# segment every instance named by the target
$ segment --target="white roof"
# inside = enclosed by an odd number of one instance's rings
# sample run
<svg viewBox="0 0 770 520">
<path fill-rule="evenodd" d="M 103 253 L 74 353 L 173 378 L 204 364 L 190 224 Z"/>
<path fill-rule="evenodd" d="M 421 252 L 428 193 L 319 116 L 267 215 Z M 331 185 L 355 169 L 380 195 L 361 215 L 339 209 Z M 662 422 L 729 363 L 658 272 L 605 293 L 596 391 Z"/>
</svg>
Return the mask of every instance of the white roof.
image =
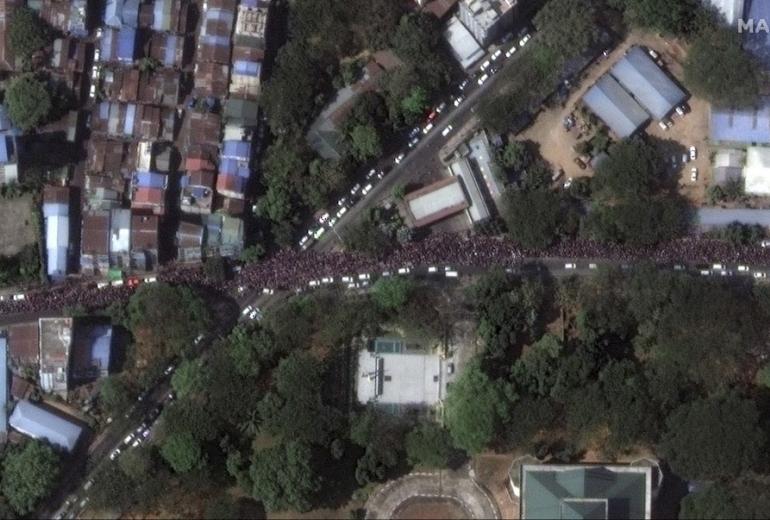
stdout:
<svg viewBox="0 0 770 520">
<path fill-rule="evenodd" d="M 770 195 L 770 148 L 750 147 L 747 149 L 746 164 L 744 168 L 745 186 L 745 191 L 747 194 Z"/>
<path fill-rule="evenodd" d="M 48 276 L 61 276 L 66 275 L 67 265 L 67 250 L 69 242 L 69 217 L 65 215 L 53 215 L 45 217 L 45 234 L 47 258 L 47 272 Z"/>
<path fill-rule="evenodd" d="M 453 16 L 448 23 L 444 33 L 445 40 L 449 43 L 455 58 L 459 61 L 461 66 L 465 69 L 470 67 L 484 56 L 484 51 L 472 34 L 460 21 L 456 16 Z"/>
<path fill-rule="evenodd" d="M 724 16 L 729 25 L 736 25 L 738 20 L 743 17 L 745 0 L 706 0 L 706 3 L 710 3 L 715 8 Z"/>
<path fill-rule="evenodd" d="M 82 429 L 78 426 L 26 400 L 22 400 L 16 405 L 9 421 L 11 426 L 20 432 L 36 439 L 44 439 L 71 452 L 74 448 L 81 433 Z"/>
<path fill-rule="evenodd" d="M 361 403 L 375 402 L 379 404 L 410 405 L 434 405 L 442 399 L 446 383 L 442 371 L 442 360 L 438 355 L 405 353 L 375 353 L 364 350 L 359 353 L 357 385 L 357 399 Z"/>
<path fill-rule="evenodd" d="M 468 212 L 472 221 L 477 222 L 487 219 L 490 215 L 488 207 L 467 159 L 462 158 L 452 162 L 449 166 L 449 170 L 453 176 L 460 177 L 471 202 Z"/>
<path fill-rule="evenodd" d="M 130 245 L 130 221 L 131 215 L 129 209 L 113 209 L 111 214 L 110 231 L 110 252 L 115 253 L 128 252 Z"/>
<path fill-rule="evenodd" d="M 452 182 L 432 191 L 426 193 L 415 198 L 408 200 L 408 206 L 416 221 L 429 220 L 435 215 L 448 210 L 453 207 L 467 203 L 462 187 L 459 182 Z"/>
</svg>

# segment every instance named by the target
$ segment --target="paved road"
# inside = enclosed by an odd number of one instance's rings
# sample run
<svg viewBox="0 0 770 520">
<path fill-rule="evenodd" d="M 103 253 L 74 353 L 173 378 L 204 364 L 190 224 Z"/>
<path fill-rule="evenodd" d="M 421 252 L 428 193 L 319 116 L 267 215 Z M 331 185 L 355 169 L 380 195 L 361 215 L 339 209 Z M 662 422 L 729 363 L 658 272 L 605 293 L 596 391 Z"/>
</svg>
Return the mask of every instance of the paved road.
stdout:
<svg viewBox="0 0 770 520">
<path fill-rule="evenodd" d="M 385 485 L 376 493 L 368 499 L 365 507 L 367 519 L 390 519 L 398 507 L 407 500 L 418 498 L 440 498 L 457 501 L 461 504 L 470 518 L 479 519 L 500 519 L 500 513 L 491 495 L 470 477 L 466 468 L 456 472 L 450 470 L 421 473 L 412 473 Z"/>
</svg>

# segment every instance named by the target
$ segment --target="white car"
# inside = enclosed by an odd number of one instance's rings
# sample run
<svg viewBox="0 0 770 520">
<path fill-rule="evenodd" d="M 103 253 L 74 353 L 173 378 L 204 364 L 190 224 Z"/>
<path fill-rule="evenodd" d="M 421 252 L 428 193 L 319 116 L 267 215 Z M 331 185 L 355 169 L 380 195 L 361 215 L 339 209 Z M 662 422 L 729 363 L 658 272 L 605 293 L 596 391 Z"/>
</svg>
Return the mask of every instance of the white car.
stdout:
<svg viewBox="0 0 770 520">
<path fill-rule="evenodd" d="M 460 95 L 453 100 L 453 105 L 458 108 L 463 101 L 464 99 L 464 96 Z"/>
<path fill-rule="evenodd" d="M 446 102 L 442 102 L 434 110 L 436 114 L 439 114 L 443 112 L 447 105 Z"/>
<path fill-rule="evenodd" d="M 321 279 L 321 283 L 324 284 L 330 284 L 334 282 L 334 278 L 332 277 L 324 277 Z"/>
<path fill-rule="evenodd" d="M 110 460 L 115 460 L 121 453 L 121 449 L 119 448 L 115 448 L 110 454 L 109 456 Z"/>
<path fill-rule="evenodd" d="M 677 106 L 675 110 L 677 114 L 681 117 L 684 117 L 686 113 L 683 107 L 684 106 Z"/>
<path fill-rule="evenodd" d="M 254 308 L 250 305 L 249 305 L 242 311 L 242 315 L 245 316 L 249 314 L 253 309 Z"/>
<path fill-rule="evenodd" d="M 338 220 L 340 218 L 348 211 L 346 207 L 343 206 L 337 211 L 336 216 Z"/>
<path fill-rule="evenodd" d="M 458 87 L 460 91 L 463 91 L 468 85 L 470 80 L 469 79 L 465 79 L 460 83 Z"/>
<path fill-rule="evenodd" d="M 764 248 L 770 247 L 770 240 L 765 239 L 760 242 L 760 246 Z"/>
<path fill-rule="evenodd" d="M 343 276 L 341 279 L 343 283 L 349 283 L 353 282 L 353 278 L 348 276 Z"/>
<path fill-rule="evenodd" d="M 423 134 L 427 134 L 432 130 L 434 126 L 432 122 L 429 122 L 424 128 L 423 126 L 422 132 Z"/>
<path fill-rule="evenodd" d="M 318 219 L 318 223 L 322 225 L 330 218 L 330 214 L 327 212 L 326 212 Z"/>
<path fill-rule="evenodd" d="M 445 271 L 445 277 L 450 278 L 458 278 L 459 275 L 457 271 L 451 270 L 447 271 Z"/>
<path fill-rule="evenodd" d="M 134 439 L 134 435 L 135 434 L 131 433 L 123 440 L 123 444 L 126 445 L 130 444 Z"/>
<path fill-rule="evenodd" d="M 486 70 L 491 64 L 491 62 L 490 60 L 486 60 L 481 64 L 480 69 L 482 71 Z"/>
<path fill-rule="evenodd" d="M 565 267 L 566 270 L 573 270 L 577 267 L 575 263 L 566 263 L 564 267 Z"/>
<path fill-rule="evenodd" d="M 327 224 L 327 226 L 329 229 L 333 228 L 336 223 L 337 223 L 338 219 L 335 215 L 334 217 L 331 217 Z"/>
<path fill-rule="evenodd" d="M 487 80 L 489 77 L 489 75 L 485 73 L 479 78 L 477 82 L 479 86 L 483 85 Z"/>
<path fill-rule="evenodd" d="M 354 185 L 350 192 L 351 197 L 352 196 L 356 196 L 360 190 L 361 189 L 361 185 L 357 183 L 357 184 Z"/>
<path fill-rule="evenodd" d="M 666 131 L 668 130 L 668 126 L 666 125 L 664 121 L 660 121 L 659 120 L 658 125 L 662 130 Z"/>
<path fill-rule="evenodd" d="M 494 52 L 491 56 L 491 60 L 497 60 L 502 54 L 502 49 L 498 49 L 498 50 Z"/>
<path fill-rule="evenodd" d="M 22 301 L 26 299 L 26 296 L 22 293 L 17 293 L 19 294 L 14 294 L 12 298 L 15 301 Z"/>
<path fill-rule="evenodd" d="M 655 60 L 656 60 L 659 58 L 659 54 L 654 50 L 652 49 L 648 49 L 648 52 L 651 57 Z"/>
<path fill-rule="evenodd" d="M 436 266 L 429 266 L 428 269 L 428 273 L 436 273 L 438 270 Z"/>
<path fill-rule="evenodd" d="M 690 146 L 689 150 L 689 154 L 690 160 L 695 160 L 697 157 L 697 150 L 695 146 Z"/>
<path fill-rule="evenodd" d="M 750 268 L 748 266 L 744 265 L 739 265 L 737 268 L 739 272 L 749 272 Z"/>
<path fill-rule="evenodd" d="M 696 182 L 698 178 L 698 168 L 696 167 L 692 167 L 691 170 L 691 182 Z"/>
<path fill-rule="evenodd" d="M 174 371 L 175 367 L 173 364 L 168 365 L 164 371 L 164 375 L 169 375 Z"/>
<path fill-rule="evenodd" d="M 710 276 L 711 273 L 712 272 L 706 269 L 702 269 L 701 271 L 700 269 L 700 275 L 705 276 Z"/>
<path fill-rule="evenodd" d="M 404 153 L 400 153 L 394 160 L 394 163 L 397 165 L 401 163 L 405 156 L 405 154 Z"/>
<path fill-rule="evenodd" d="M 570 188 L 573 182 L 573 181 L 572 177 L 569 177 L 565 182 L 563 185 L 564 189 L 566 189 Z"/>
<path fill-rule="evenodd" d="M 383 272 L 382 273 L 382 277 L 387 278 L 391 276 L 391 272 L 389 271 L 385 271 Z"/>
<path fill-rule="evenodd" d="M 93 99 L 96 95 L 96 86 L 95 84 L 91 84 L 89 91 L 89 98 Z"/>
<path fill-rule="evenodd" d="M 685 270 L 685 266 L 680 264 L 675 264 L 673 267 L 674 270 L 677 271 L 681 271 Z"/>
<path fill-rule="evenodd" d="M 153 283 L 157 282 L 157 278 L 154 276 L 150 276 L 152 277 L 147 277 L 144 279 L 145 283 Z"/>
<path fill-rule="evenodd" d="M 522 47 L 527 44 L 530 39 L 531 39 L 531 35 L 527 34 L 519 41 L 519 46 Z"/>
<path fill-rule="evenodd" d="M 100 48 L 97 46 L 94 51 L 94 62 L 99 62 L 100 60 Z"/>
<path fill-rule="evenodd" d="M 362 195 L 365 196 L 370 192 L 373 186 L 371 183 L 368 183 L 362 190 Z"/>
<path fill-rule="evenodd" d="M 596 263 L 589 263 L 588 267 L 589 267 L 590 270 L 596 270 L 598 267 Z"/>
<path fill-rule="evenodd" d="M 716 263 L 712 265 L 712 269 L 717 270 L 723 270 L 723 265 L 719 263 Z"/>
<path fill-rule="evenodd" d="M 368 180 L 370 180 L 374 178 L 377 174 L 377 170 L 373 168 L 367 173 L 366 178 Z"/>
<path fill-rule="evenodd" d="M 97 282 L 97 289 L 102 289 L 110 285 L 109 284 L 108 282 L 107 282 Z"/>
<path fill-rule="evenodd" d="M 517 50 L 517 47 L 513 46 L 505 53 L 505 57 L 506 59 L 511 57 Z"/>
<path fill-rule="evenodd" d="M 415 147 L 419 142 L 420 139 L 419 136 L 415 136 L 408 142 L 408 146 L 410 149 Z"/>
<path fill-rule="evenodd" d="M 309 286 L 312 287 L 317 287 L 319 284 L 320 283 L 316 280 L 312 280 L 309 282 Z"/>
<path fill-rule="evenodd" d="M 403 267 L 398 269 L 398 274 L 403 275 L 409 274 L 411 272 L 410 268 L 406 267 Z"/>
<path fill-rule="evenodd" d="M 766 273 L 757 271 L 759 272 L 757 272 L 754 273 L 754 277 L 758 279 L 762 279 L 767 277 Z"/>
<path fill-rule="evenodd" d="M 358 279 L 363 281 L 364 280 L 370 280 L 371 277 L 370 274 L 366 273 L 362 273 L 358 275 Z"/>
<path fill-rule="evenodd" d="M 323 227 L 319 227 L 313 234 L 313 239 L 314 237 L 317 241 L 325 232 L 325 228 Z"/>
<path fill-rule="evenodd" d="M 99 74 L 99 69 L 95 64 L 92 68 L 91 78 L 92 80 L 96 80 L 98 78 Z"/>
<path fill-rule="evenodd" d="M 310 237 L 306 235 L 307 236 L 303 236 L 301 240 L 299 242 L 299 247 L 303 249 L 303 250 L 306 249 L 307 244 L 310 238 Z"/>
<path fill-rule="evenodd" d="M 274 293 L 274 289 L 270 288 L 263 288 L 262 293 L 265 295 L 273 295 Z"/>
<path fill-rule="evenodd" d="M 451 125 L 449 125 L 443 129 L 441 133 L 443 137 L 444 137 L 448 136 L 451 131 L 453 130 L 453 126 Z"/>
</svg>

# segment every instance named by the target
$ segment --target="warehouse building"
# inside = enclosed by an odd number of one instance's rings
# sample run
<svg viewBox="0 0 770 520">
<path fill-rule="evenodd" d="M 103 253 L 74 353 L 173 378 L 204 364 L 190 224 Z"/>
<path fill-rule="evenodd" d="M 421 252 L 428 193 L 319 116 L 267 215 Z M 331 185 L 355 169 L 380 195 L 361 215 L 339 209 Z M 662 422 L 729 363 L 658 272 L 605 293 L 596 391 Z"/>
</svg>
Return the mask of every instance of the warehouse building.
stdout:
<svg viewBox="0 0 770 520">
<path fill-rule="evenodd" d="M 414 221 L 414 227 L 425 227 L 466 210 L 470 205 L 467 200 L 463 187 L 457 177 L 451 177 L 442 180 L 406 195 L 404 199 L 410 214 Z"/>
<path fill-rule="evenodd" d="M 631 136 L 649 120 L 649 116 L 641 106 L 621 86 L 613 77 L 605 74 L 585 95 L 582 102 L 598 117 L 621 139 Z"/>
</svg>

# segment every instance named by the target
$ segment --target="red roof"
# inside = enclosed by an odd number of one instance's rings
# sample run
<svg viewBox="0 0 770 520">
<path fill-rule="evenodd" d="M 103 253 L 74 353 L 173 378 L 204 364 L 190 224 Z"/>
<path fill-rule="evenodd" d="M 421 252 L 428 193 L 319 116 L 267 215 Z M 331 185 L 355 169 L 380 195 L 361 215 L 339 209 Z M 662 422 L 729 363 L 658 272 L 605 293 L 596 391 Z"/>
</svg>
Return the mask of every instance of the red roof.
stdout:
<svg viewBox="0 0 770 520">
<path fill-rule="evenodd" d="M 145 204 L 162 205 L 164 201 L 165 190 L 158 188 L 139 187 L 134 190 L 132 201 L 138 204 Z"/>
<path fill-rule="evenodd" d="M 216 171 L 216 166 L 212 162 L 205 158 L 193 157 L 187 157 L 185 164 L 185 169 L 189 171 L 200 171 L 204 170 L 211 171 Z"/>
</svg>

